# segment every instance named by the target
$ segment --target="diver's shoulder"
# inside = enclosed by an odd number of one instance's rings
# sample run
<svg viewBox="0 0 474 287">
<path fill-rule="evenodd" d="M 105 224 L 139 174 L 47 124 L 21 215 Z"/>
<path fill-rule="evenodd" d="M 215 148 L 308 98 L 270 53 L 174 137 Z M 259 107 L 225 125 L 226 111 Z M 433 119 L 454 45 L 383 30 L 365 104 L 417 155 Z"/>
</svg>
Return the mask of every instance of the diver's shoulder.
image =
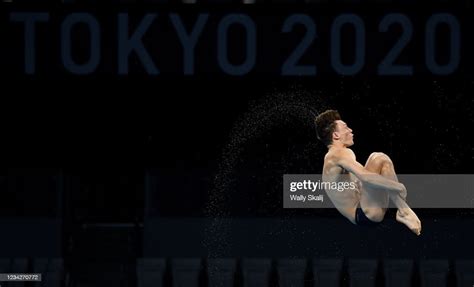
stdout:
<svg viewBox="0 0 474 287">
<path fill-rule="evenodd" d="M 355 155 L 353 151 L 349 148 L 345 147 L 336 147 L 338 148 L 333 148 L 329 149 L 325 157 L 326 158 L 337 158 Z"/>
</svg>

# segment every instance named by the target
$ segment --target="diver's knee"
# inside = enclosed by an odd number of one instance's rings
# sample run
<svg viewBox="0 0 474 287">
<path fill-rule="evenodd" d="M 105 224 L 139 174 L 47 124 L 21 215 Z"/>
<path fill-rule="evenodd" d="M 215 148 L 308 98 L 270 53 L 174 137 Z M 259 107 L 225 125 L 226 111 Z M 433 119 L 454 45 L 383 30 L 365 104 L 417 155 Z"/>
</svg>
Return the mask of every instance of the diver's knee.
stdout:
<svg viewBox="0 0 474 287">
<path fill-rule="evenodd" d="M 374 161 L 376 165 L 381 166 L 388 164 L 393 165 L 393 163 L 391 159 L 387 154 L 380 152 L 375 152 L 371 154 L 371 158 L 373 162 Z"/>
</svg>

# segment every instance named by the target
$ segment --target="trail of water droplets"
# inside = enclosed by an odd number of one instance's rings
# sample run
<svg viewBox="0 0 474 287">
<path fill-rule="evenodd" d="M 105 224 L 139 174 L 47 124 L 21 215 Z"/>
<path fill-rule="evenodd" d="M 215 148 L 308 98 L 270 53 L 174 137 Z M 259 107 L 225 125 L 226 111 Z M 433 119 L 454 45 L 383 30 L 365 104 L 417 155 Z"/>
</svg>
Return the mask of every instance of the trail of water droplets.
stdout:
<svg viewBox="0 0 474 287">
<path fill-rule="evenodd" d="M 203 243 L 209 251 L 209 257 L 215 258 L 230 256 L 232 223 L 230 209 L 231 199 L 236 178 L 235 171 L 246 145 L 252 140 L 290 121 L 294 123 L 296 117 L 302 126 L 294 128 L 306 128 L 314 131 L 314 117 L 321 111 L 327 108 L 324 101 L 325 91 L 309 91 L 300 87 L 292 87 L 284 92 L 276 91 L 255 102 L 251 103 L 248 111 L 237 120 L 231 130 L 228 143 L 223 150 L 221 161 L 216 175 L 214 179 L 214 188 L 210 195 L 208 203 L 204 211 L 206 215 L 211 218 L 211 222 L 205 231 L 205 239 Z M 290 217 L 285 217 L 277 228 L 287 228 L 291 224 Z M 271 234 L 280 234 L 281 230 L 266 230 Z"/>
</svg>

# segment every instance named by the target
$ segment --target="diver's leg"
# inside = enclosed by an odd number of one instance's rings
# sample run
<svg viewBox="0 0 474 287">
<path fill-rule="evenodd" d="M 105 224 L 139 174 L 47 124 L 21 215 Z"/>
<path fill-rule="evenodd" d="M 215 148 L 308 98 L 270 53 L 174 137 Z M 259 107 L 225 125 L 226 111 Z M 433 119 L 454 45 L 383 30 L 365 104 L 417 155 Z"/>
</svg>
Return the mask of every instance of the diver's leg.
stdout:
<svg viewBox="0 0 474 287">
<path fill-rule="evenodd" d="M 389 195 L 387 191 L 370 189 L 366 188 L 362 185 L 361 194 L 361 199 L 360 203 L 361 207 L 365 214 L 371 221 L 378 222 L 382 221 L 388 207 L 389 201 Z M 386 176 L 390 179 L 396 178 L 396 175 L 392 174 L 390 168 L 384 166 L 390 164 L 391 160 L 387 156 L 382 153 L 372 153 L 369 157 L 365 165 L 366 169 L 371 172 Z"/>
<path fill-rule="evenodd" d="M 388 207 L 390 198 L 398 208 L 396 216 L 397 221 L 401 222 L 411 229 L 415 233 L 419 235 L 421 231 L 421 223 L 417 216 L 406 202 L 406 194 L 396 194 L 378 189 L 371 189 L 362 187 L 361 192 L 361 207 L 367 217 L 371 220 L 377 222 L 382 221 Z M 386 155 L 382 153 L 372 153 L 367 161 L 365 168 L 370 171 L 379 174 L 392 180 L 398 181 L 392 160 Z"/>
</svg>

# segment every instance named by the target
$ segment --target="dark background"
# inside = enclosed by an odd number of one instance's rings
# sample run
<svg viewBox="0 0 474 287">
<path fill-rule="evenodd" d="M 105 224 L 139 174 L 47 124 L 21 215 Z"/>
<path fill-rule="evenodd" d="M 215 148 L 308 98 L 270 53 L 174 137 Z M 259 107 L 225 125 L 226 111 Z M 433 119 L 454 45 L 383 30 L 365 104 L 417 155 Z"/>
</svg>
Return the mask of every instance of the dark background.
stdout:
<svg viewBox="0 0 474 287">
<path fill-rule="evenodd" d="M 157 221 L 171 222 L 183 220 L 183 224 L 202 232 L 200 219 L 221 217 L 239 220 L 269 218 L 321 223 L 326 231 L 318 245 L 334 238 L 335 244 L 315 252 L 305 236 L 295 240 L 303 229 L 294 229 L 292 246 L 284 236 L 271 244 L 252 245 L 251 241 L 234 244 L 231 254 L 269 256 L 266 248 L 277 250 L 273 255 L 303 254 L 307 251 L 326 256 L 355 256 L 367 249 L 370 256 L 393 256 L 413 252 L 415 258 L 472 255 L 465 249 L 470 243 L 473 212 L 467 209 L 436 209 L 416 210 L 422 220 L 428 224 L 427 235 L 415 241 L 406 229 L 393 228 L 379 234 L 354 229 L 334 210 L 286 210 L 282 208 L 281 190 L 283 173 L 317 173 L 321 171 L 325 147 L 317 141 L 312 121 L 316 113 L 328 108 L 338 109 L 355 134 L 354 150 L 360 163 L 364 163 L 372 151 L 386 152 L 392 159 L 399 174 L 469 174 L 473 172 L 473 88 L 469 15 L 473 10 L 466 3 L 436 6 L 381 4 L 373 6 L 352 3 L 345 6 L 316 6 L 236 7 L 181 7 L 148 6 L 149 11 L 159 11 L 158 28 L 150 32 L 144 42 L 160 51 L 154 55 L 163 74 L 155 76 L 147 75 L 134 56 L 130 57 L 131 67 L 129 76 L 117 75 L 114 17 L 117 11 L 128 10 L 125 6 L 68 7 L 66 12 L 59 6 L 50 7 L 31 6 L 34 11 L 51 11 L 52 21 L 38 29 L 37 74 L 24 75 L 21 25 L 7 23 L 8 12 L 1 12 L 3 42 L 0 49 L 2 79 L 0 161 L 2 167 L 0 213 L 5 220 L 27 219 L 33 222 L 45 218 L 58 221 L 60 251 L 51 251 L 51 256 L 72 258 L 70 268 L 80 274 L 88 273 L 76 266 L 73 259 L 81 257 L 130 258 L 153 256 L 205 256 L 217 247 L 206 247 L 188 234 L 189 246 L 183 249 L 179 244 L 186 227 L 165 228 Z M 102 63 L 94 73 L 82 76 L 72 75 L 61 66 L 59 24 L 64 14 L 73 10 L 94 12 L 103 27 Z M 253 16 L 258 26 L 257 61 L 254 71 L 242 76 L 229 76 L 219 69 L 215 55 L 216 23 L 223 14 L 236 11 Z M 423 31 L 427 15 L 440 11 L 455 13 L 462 26 L 461 64 L 452 75 L 433 76 L 424 64 Z M 329 64 L 328 30 L 333 16 L 348 11 L 362 15 L 366 23 L 366 66 L 354 77 L 337 75 Z M 385 13 L 402 11 L 411 16 L 414 26 L 413 39 L 398 60 L 400 64 L 413 64 L 413 76 L 377 76 L 377 65 L 399 35 L 399 30 L 380 37 L 376 29 L 377 23 Z M 280 75 L 281 64 L 299 42 L 303 32 L 297 29 L 290 35 L 282 36 L 279 30 L 286 16 L 292 13 L 308 13 L 318 20 L 318 39 L 301 59 L 303 64 L 318 64 L 318 76 L 286 77 Z M 182 71 L 182 49 L 166 17 L 168 12 L 183 11 L 180 15 L 192 23 L 197 12 L 209 12 L 211 20 L 196 49 L 195 75 L 185 76 Z M 237 62 L 244 56 L 238 49 L 242 34 L 236 29 L 229 49 Z M 237 228 L 238 235 L 227 240 L 238 241 L 245 232 L 267 232 L 257 224 Z M 343 59 L 351 60 L 351 34 L 346 30 Z M 361 240 L 341 249 L 336 245 L 348 234 Z M 444 61 L 446 36 L 442 30 L 439 41 L 440 61 Z M 81 38 L 76 43 L 78 58 L 84 57 L 86 43 Z M 136 7 L 128 11 L 139 18 L 145 10 Z M 222 236 L 220 228 L 212 232 L 206 231 L 204 236 Z M 18 242 L 9 253 L 13 254 L 23 246 Z M 297 244 L 308 244 L 306 249 L 294 250 Z M 15 5 L 10 10 L 23 10 L 27 8 Z M 392 245 L 392 249 L 384 249 L 382 244 Z M 34 252 L 20 256 L 36 256 Z M 17 236 L 12 230 L 9 239 Z M 260 236 L 271 238 L 269 233 Z"/>
<path fill-rule="evenodd" d="M 81 85 L 59 97 L 50 97 L 56 87 L 45 88 L 43 83 L 32 83 L 9 91 L 27 95 L 25 89 L 44 90 L 44 94 L 28 96 L 15 106 L 11 104 L 4 105 L 3 121 L 5 126 L 1 146 L 5 152 L 3 160 L 6 175 L 1 182 L 11 197 L 2 202 L 10 215 L 36 214 L 33 210 L 44 208 L 45 216 L 54 214 L 51 186 L 41 175 L 60 173 L 77 178 L 79 186 L 73 185 L 82 200 L 71 203 L 82 208 L 98 208 L 97 212 L 111 220 L 125 211 L 130 204 L 134 213 L 143 205 L 143 185 L 145 170 L 158 170 L 167 189 L 159 192 L 150 204 L 166 215 L 186 215 L 201 216 L 208 196 L 215 184 L 215 176 L 219 174 L 231 141 L 239 138 L 241 133 L 251 132 L 250 137 L 239 146 L 237 165 L 230 178 L 254 179 L 237 194 L 257 195 L 261 185 L 274 188 L 278 197 L 283 173 L 317 173 L 321 171 L 325 147 L 317 141 L 309 108 L 337 108 L 355 133 L 354 151 L 362 165 L 372 151 L 384 152 L 391 156 L 399 174 L 458 173 L 471 173 L 473 152 L 471 136 L 472 116 L 471 81 L 452 79 L 430 80 L 397 79 L 357 80 L 343 78 L 335 80 L 301 79 L 263 80 L 247 79 L 202 80 L 186 79 L 178 82 L 171 80 L 124 80 L 119 83 L 106 80 L 95 86 L 89 85 L 90 80 L 82 80 Z M 38 184 L 44 187 L 40 193 L 28 191 L 28 186 Z M 236 214 L 244 216 L 249 213 L 234 205 Z M 32 177 L 33 183 L 24 183 L 23 173 Z M 124 205 L 117 209 L 112 207 L 114 202 L 120 202 Z M 246 129 L 238 126 L 243 122 L 251 126 Z M 17 208 L 29 202 L 32 208 Z M 260 123 L 265 114 L 272 119 Z M 72 85 L 62 82 L 64 90 Z M 294 103 L 301 105 L 301 109 L 293 108 Z"/>
</svg>

